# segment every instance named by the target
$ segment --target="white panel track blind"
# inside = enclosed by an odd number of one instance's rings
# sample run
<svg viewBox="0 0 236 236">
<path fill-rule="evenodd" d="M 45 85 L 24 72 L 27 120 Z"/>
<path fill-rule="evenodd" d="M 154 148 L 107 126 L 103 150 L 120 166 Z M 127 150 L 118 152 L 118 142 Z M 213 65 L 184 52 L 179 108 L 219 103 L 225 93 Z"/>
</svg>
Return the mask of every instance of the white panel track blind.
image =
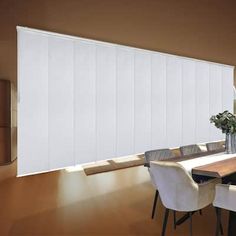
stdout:
<svg viewBox="0 0 236 236">
<path fill-rule="evenodd" d="M 218 140 L 224 137 L 209 121 L 210 116 L 224 110 L 233 111 L 233 67 L 225 65 L 167 54 L 76 37 L 21 27 L 17 27 L 18 33 L 18 165 L 18 176 L 47 171 L 78 164 L 145 152 L 149 150 Z"/>
</svg>

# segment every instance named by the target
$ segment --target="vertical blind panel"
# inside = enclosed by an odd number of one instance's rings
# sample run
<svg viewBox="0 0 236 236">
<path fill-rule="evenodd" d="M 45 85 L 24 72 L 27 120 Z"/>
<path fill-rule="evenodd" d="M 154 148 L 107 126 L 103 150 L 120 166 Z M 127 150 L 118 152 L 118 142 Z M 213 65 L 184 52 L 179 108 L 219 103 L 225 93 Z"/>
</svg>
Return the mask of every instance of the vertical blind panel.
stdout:
<svg viewBox="0 0 236 236">
<path fill-rule="evenodd" d="M 210 96 L 209 99 L 210 99 L 209 103 L 210 105 L 209 110 L 209 114 L 210 116 L 215 115 L 221 111 L 222 111 L 222 80 L 221 82 L 222 76 L 222 71 L 220 66 L 212 64 L 210 67 L 209 87 Z M 223 138 L 221 130 L 216 128 L 213 123 L 210 126 L 210 140 L 218 139 L 219 140 Z"/>
<path fill-rule="evenodd" d="M 206 142 L 210 140 L 209 132 L 210 126 L 209 117 L 210 119 L 209 109 L 210 105 L 209 104 L 209 64 L 204 62 L 197 62 L 196 65 L 196 142 Z"/>
<path fill-rule="evenodd" d="M 19 159 L 17 167 L 18 167 L 18 174 L 22 175 L 34 172 L 39 172 L 49 170 L 48 161 L 48 40 L 45 36 L 32 34 L 30 33 L 26 34 L 22 32 L 19 36 L 18 47 L 18 54 L 20 57 L 18 61 L 19 72 L 18 76 L 23 79 L 19 80 L 20 102 L 18 108 L 18 134 L 18 153 Z"/>
<path fill-rule="evenodd" d="M 222 67 L 222 111 L 227 110 L 228 110 L 231 112 L 233 112 L 233 79 L 234 77 L 233 72 L 233 68 L 226 67 Z"/>
<path fill-rule="evenodd" d="M 151 147 L 151 58 L 150 54 L 141 52 L 136 52 L 135 55 L 135 113 L 134 117 L 135 119 L 134 123 L 135 127 L 134 135 L 135 145 L 135 153 L 143 152 L 143 150 L 149 150 Z"/>
<path fill-rule="evenodd" d="M 181 59 L 178 58 L 173 56 L 174 57 L 171 56 L 167 57 L 167 69 L 166 86 L 167 92 L 166 96 L 167 100 L 167 146 L 169 147 L 173 147 L 180 146 L 182 143 L 182 79 L 181 75 L 182 71 L 181 64 Z"/>
<path fill-rule="evenodd" d="M 165 147 L 167 138 L 166 135 L 166 56 L 160 54 L 154 53 L 153 52 L 152 59 L 152 65 L 151 72 L 152 70 L 151 85 L 151 110 L 151 128 L 152 148 L 154 149 L 161 148 Z"/>
<path fill-rule="evenodd" d="M 74 128 L 73 124 L 74 118 L 73 109 L 74 111 L 73 102 L 73 64 L 74 60 L 73 55 L 73 41 L 53 37 L 49 37 L 48 42 L 48 74 L 49 78 L 48 83 L 48 126 L 49 160 L 49 165 L 50 169 L 61 168 L 67 166 L 74 165 L 74 149 L 73 144 L 74 140 L 73 133 Z"/>
<path fill-rule="evenodd" d="M 196 122 L 195 118 L 196 114 L 195 110 L 196 108 L 195 103 L 196 105 L 195 96 L 196 98 L 195 87 L 195 64 L 192 60 L 182 60 L 182 106 L 183 104 L 182 111 L 182 133 L 183 131 L 182 137 L 182 141 L 183 145 L 186 145 L 195 143 L 195 126 Z"/>
<path fill-rule="evenodd" d="M 117 103 L 117 156 L 127 155 L 135 153 L 134 150 L 134 55 L 133 50 L 129 50 L 122 48 L 117 48 L 117 59 L 116 66 L 117 64 L 116 85 L 117 89 L 116 93 Z"/>
<path fill-rule="evenodd" d="M 210 116 L 226 110 L 233 112 L 233 67 L 214 63 L 129 47 L 41 31 L 18 27 L 18 89 L 19 93 L 18 110 L 18 175 L 24 175 L 37 172 L 47 171 L 68 166 L 140 153 L 153 149 L 168 148 L 202 142 L 216 141 L 225 137 L 209 122 Z"/>
<path fill-rule="evenodd" d="M 116 156 L 116 51 L 114 47 L 99 45 L 96 48 L 97 54 L 96 69 L 97 73 L 96 88 L 97 86 L 96 94 L 97 92 L 96 100 L 97 124 L 96 122 L 97 130 L 97 160 L 101 160 Z"/>
<path fill-rule="evenodd" d="M 75 53 L 74 70 L 74 127 L 75 159 L 75 163 L 83 163 L 95 161 L 97 156 L 96 149 L 96 49 L 95 45 L 91 43 L 81 42 L 75 42 L 74 55 Z"/>
</svg>

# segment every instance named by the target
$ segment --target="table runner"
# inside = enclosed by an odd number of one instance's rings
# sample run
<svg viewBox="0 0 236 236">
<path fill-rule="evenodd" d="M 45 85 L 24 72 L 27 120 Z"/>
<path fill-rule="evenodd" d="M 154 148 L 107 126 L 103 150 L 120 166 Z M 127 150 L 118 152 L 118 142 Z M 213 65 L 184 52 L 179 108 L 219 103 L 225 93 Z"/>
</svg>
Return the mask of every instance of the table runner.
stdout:
<svg viewBox="0 0 236 236">
<path fill-rule="evenodd" d="M 210 155 L 196 158 L 179 161 L 178 163 L 183 166 L 186 170 L 187 171 L 191 174 L 193 168 L 198 167 L 196 166 L 201 166 L 224 160 L 236 157 L 236 154 L 217 153 L 217 154 Z"/>
</svg>

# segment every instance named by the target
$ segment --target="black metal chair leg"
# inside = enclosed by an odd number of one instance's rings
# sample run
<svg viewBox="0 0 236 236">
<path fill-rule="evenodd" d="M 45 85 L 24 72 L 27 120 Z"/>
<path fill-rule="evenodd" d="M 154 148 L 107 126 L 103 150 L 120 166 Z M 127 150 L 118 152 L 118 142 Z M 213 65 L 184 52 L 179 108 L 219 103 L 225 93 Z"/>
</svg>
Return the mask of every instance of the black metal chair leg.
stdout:
<svg viewBox="0 0 236 236">
<path fill-rule="evenodd" d="M 156 206 L 158 198 L 159 193 L 158 190 L 156 190 L 153 204 L 152 214 L 151 218 L 153 219 L 155 214 Z"/>
<path fill-rule="evenodd" d="M 218 236 L 219 235 L 219 231 L 222 236 L 223 234 L 223 229 L 221 221 L 221 209 L 217 207 L 215 207 L 217 219 L 216 226 L 216 234 L 214 235 Z"/>
<path fill-rule="evenodd" d="M 190 234 L 188 235 L 192 236 L 192 212 L 189 212 L 189 223 L 190 225 L 189 226 Z"/>
<path fill-rule="evenodd" d="M 185 215 L 178 220 L 177 219 L 176 224 L 177 226 L 182 224 L 183 223 L 187 220 L 188 220 L 190 215 L 189 215 L 188 211 Z M 195 214 L 196 211 L 194 211 L 193 210 L 192 215 Z"/>
<path fill-rule="evenodd" d="M 176 212 L 177 211 L 173 210 L 173 214 L 174 224 L 174 229 L 176 229 Z"/>
<path fill-rule="evenodd" d="M 221 216 L 220 219 L 220 232 L 222 236 L 224 234 L 223 229 L 222 223 L 221 220 Z"/>
<path fill-rule="evenodd" d="M 161 236 L 165 236 L 166 227 L 168 219 L 169 213 L 169 209 L 166 208 L 165 213 L 164 219 L 163 223 L 162 232 Z"/>
<path fill-rule="evenodd" d="M 217 207 L 215 208 L 216 212 L 216 219 L 217 217 L 216 226 L 216 231 L 215 235 L 218 236 L 219 236 L 220 222 L 220 209 Z"/>
</svg>

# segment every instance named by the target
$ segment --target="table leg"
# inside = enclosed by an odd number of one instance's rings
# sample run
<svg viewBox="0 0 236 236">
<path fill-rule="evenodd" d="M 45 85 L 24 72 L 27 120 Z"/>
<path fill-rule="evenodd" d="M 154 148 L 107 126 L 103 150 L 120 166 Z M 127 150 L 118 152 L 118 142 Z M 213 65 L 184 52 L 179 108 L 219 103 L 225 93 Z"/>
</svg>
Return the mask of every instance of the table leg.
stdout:
<svg viewBox="0 0 236 236">
<path fill-rule="evenodd" d="M 236 234 L 236 212 L 231 211 L 229 212 L 229 216 L 228 231 L 228 236 L 235 236 Z"/>
</svg>

